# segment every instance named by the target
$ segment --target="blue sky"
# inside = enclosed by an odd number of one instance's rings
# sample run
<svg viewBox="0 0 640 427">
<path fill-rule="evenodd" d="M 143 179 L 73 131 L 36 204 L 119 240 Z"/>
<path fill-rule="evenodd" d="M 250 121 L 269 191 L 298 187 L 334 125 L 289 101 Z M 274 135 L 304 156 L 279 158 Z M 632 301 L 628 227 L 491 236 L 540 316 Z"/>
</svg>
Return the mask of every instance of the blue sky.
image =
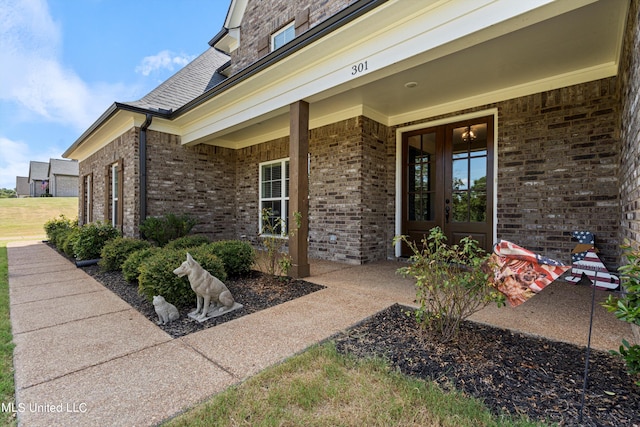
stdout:
<svg viewBox="0 0 640 427">
<path fill-rule="evenodd" d="M 51 158 L 61 158 L 62 153 L 115 101 L 130 101 L 139 99 L 209 47 L 207 42 L 221 30 L 231 0 L 0 0 L 0 111 L 0 188 L 15 188 L 15 176 L 28 176 L 29 160 L 47 161 Z"/>
</svg>

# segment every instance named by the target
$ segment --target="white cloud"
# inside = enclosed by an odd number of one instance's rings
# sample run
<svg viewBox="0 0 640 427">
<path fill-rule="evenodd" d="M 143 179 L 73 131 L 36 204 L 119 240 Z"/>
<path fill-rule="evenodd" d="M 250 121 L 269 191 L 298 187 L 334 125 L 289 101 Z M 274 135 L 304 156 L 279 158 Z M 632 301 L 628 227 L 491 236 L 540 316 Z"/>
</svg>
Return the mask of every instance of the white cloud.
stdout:
<svg viewBox="0 0 640 427">
<path fill-rule="evenodd" d="M 193 60 L 196 56 L 191 56 L 184 54 L 176 54 L 168 50 L 164 50 L 155 55 L 144 57 L 139 65 L 135 68 L 135 72 L 139 73 L 145 76 L 149 76 L 153 72 L 165 69 L 171 71 L 181 68 Z"/>
<path fill-rule="evenodd" d="M 88 84 L 73 70 L 63 65 L 60 60 L 62 37 L 60 26 L 51 17 L 45 0 L 3 0 L 0 4 L 0 63 L 4 64 L 0 69 L 0 101 L 10 102 L 20 109 L 29 112 L 33 117 L 73 127 L 77 130 L 84 130 L 105 111 L 113 101 L 131 97 L 132 89 L 120 84 Z"/>
</svg>

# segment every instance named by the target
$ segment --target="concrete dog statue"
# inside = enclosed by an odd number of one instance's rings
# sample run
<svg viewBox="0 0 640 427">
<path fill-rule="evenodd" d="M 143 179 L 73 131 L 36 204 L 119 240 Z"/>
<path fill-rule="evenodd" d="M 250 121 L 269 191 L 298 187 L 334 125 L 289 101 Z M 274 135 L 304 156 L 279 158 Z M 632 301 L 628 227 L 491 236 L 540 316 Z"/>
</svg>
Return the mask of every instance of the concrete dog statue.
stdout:
<svg viewBox="0 0 640 427">
<path fill-rule="evenodd" d="M 156 312 L 159 318 L 158 325 L 163 324 L 161 325 L 167 324 L 179 318 L 179 312 L 175 306 L 167 302 L 164 297 L 160 296 L 153 296 L 153 304 Z"/>
<path fill-rule="evenodd" d="M 191 255 L 187 252 L 187 260 L 172 272 L 180 277 L 187 276 L 192 289 L 196 293 L 197 299 L 197 307 L 195 311 L 188 314 L 197 316 L 195 320 L 202 321 L 208 319 L 210 303 L 213 303 L 215 308 L 219 314 L 233 309 L 235 301 L 232 295 L 226 286 L 218 279 L 202 268 L 200 264 L 193 259 Z"/>
</svg>

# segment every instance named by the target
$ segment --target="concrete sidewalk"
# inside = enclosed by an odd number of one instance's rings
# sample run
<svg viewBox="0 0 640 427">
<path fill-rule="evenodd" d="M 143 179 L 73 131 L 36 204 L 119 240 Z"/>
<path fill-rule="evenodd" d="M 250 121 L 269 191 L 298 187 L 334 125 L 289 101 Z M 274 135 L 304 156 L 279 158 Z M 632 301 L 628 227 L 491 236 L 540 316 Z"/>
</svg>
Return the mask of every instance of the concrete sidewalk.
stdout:
<svg viewBox="0 0 640 427">
<path fill-rule="evenodd" d="M 257 373 L 395 303 L 411 305 L 415 296 L 413 282 L 394 274 L 399 263 L 391 261 L 359 266 L 352 266 L 327 262 L 313 262 L 309 281 L 325 285 L 325 289 L 295 300 L 175 340 L 66 259 L 40 242 L 19 242 L 8 245 L 11 316 L 15 346 L 14 355 L 17 411 L 20 425 L 29 426 L 154 425 Z M 475 315 L 476 320 L 585 345 L 589 311 L 584 310 L 585 297 L 590 305 L 590 290 L 560 283 L 551 293 L 547 290 L 518 309 L 488 309 Z M 622 337 L 631 337 L 628 327 L 608 313 L 599 311 L 594 327 L 593 347 L 606 349 L 617 347 Z"/>
</svg>

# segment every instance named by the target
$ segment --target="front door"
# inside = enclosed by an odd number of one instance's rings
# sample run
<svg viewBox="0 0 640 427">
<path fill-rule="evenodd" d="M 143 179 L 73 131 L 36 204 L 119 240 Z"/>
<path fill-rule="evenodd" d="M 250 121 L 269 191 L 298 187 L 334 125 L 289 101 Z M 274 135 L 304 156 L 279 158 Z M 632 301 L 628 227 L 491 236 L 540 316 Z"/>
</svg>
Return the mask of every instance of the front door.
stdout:
<svg viewBox="0 0 640 427">
<path fill-rule="evenodd" d="M 466 236 L 470 236 L 479 242 L 481 247 L 491 251 L 493 240 L 493 116 L 480 118 L 412 131 L 404 134 L 402 139 L 403 173 L 402 233 L 418 243 L 428 234 L 431 228 L 438 226 L 444 231 L 450 243 L 457 243 Z M 407 248 L 403 246 L 403 255 L 409 255 Z"/>
</svg>

